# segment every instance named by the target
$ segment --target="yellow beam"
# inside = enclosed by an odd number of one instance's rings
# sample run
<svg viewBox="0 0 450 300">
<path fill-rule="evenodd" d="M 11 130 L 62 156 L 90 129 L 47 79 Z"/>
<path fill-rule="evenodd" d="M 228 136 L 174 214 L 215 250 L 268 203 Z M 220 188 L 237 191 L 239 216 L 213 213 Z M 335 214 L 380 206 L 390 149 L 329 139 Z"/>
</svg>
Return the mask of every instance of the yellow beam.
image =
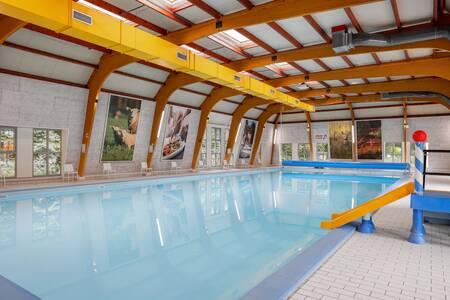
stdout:
<svg viewBox="0 0 450 300">
<path fill-rule="evenodd" d="M 368 201 L 365 203 L 347 211 L 343 213 L 334 214 L 332 220 L 326 220 L 321 223 L 321 228 L 326 229 L 334 229 L 353 221 L 366 215 L 386 205 L 402 198 L 411 194 L 414 190 L 414 183 L 408 182 L 393 190 L 385 194 Z"/>
<path fill-rule="evenodd" d="M 305 111 L 305 113 L 307 124 L 308 139 L 310 150 L 310 160 L 314 160 L 314 152 L 312 136 L 312 126 L 311 117 L 310 113 Z"/>
<path fill-rule="evenodd" d="M 89 90 L 87 103 L 86 106 L 85 119 L 82 140 L 82 144 L 78 168 L 78 173 L 79 177 L 84 177 L 87 158 L 95 116 L 99 93 L 104 82 L 110 74 L 119 68 L 130 63 L 137 61 L 137 59 L 129 56 L 125 56 L 118 53 L 104 54 L 100 60 L 98 68 L 92 73 L 88 83 Z"/>
<path fill-rule="evenodd" d="M 279 102 L 291 106 L 307 110 L 313 110 L 312 106 L 307 105 L 296 99 L 260 81 L 254 79 L 250 76 L 240 74 L 233 70 L 200 56 L 186 49 L 124 22 L 100 11 L 71 0 L 42 0 L 38 1 L 30 0 L 19 1 L 15 0 L 0 0 L 0 13 L 30 23 L 73 37 L 146 61 L 152 62 L 172 69 L 221 84 L 267 100 Z M 347 0 L 343 2 L 372 2 L 369 0 Z M 343 1 L 331 0 L 332 3 Z"/>
<path fill-rule="evenodd" d="M 384 92 L 425 91 L 435 92 L 450 97 L 450 82 L 444 79 L 436 78 L 420 78 L 422 79 L 406 80 L 402 80 L 387 82 L 364 84 L 341 87 L 336 87 L 325 89 L 319 89 L 289 93 L 293 96 L 301 98 L 306 97 L 311 97 L 332 94 L 358 93 L 369 92 Z M 379 95 L 366 95 L 362 96 L 354 96 L 342 98 L 331 98 L 324 100 L 315 100 L 305 101 L 309 104 L 316 106 L 339 104 L 347 102 L 371 102 L 389 101 L 387 100 L 382 100 Z M 450 103 L 439 97 L 434 97 L 427 100 L 443 105 L 443 106 L 450 110 Z M 410 97 L 410 100 L 419 100 L 423 101 L 424 97 Z M 394 100 L 398 101 L 398 99 L 392 99 Z"/>
<path fill-rule="evenodd" d="M 406 148 L 407 142 L 407 126 L 408 128 L 407 119 L 407 105 L 406 98 L 404 102 L 403 100 L 403 141 L 405 149 L 404 149 L 403 153 L 404 157 L 402 161 L 407 162 L 407 152 L 408 152 Z"/>
<path fill-rule="evenodd" d="M 192 169 L 196 169 L 202 141 L 204 135 L 207 127 L 208 117 L 213 108 L 220 100 L 240 94 L 240 92 L 229 88 L 222 87 L 214 89 L 211 93 L 202 104 L 200 108 L 201 110 L 201 114 L 198 127 L 196 139 L 191 166 Z"/>
<path fill-rule="evenodd" d="M 355 113 L 353 109 L 353 106 L 351 102 L 349 103 L 348 104 L 349 110 L 351 115 L 352 125 L 352 130 L 356 130 Z M 352 137 L 352 160 L 355 161 L 357 160 L 357 154 L 356 141 L 353 140 L 353 135 Z"/>
<path fill-rule="evenodd" d="M 163 123 L 162 116 L 163 112 L 171 94 L 179 88 L 197 81 L 196 77 L 188 75 L 181 73 L 172 73 L 167 79 L 164 85 L 160 89 L 157 94 L 155 98 L 156 103 L 152 121 L 151 133 L 149 143 L 149 150 L 147 154 L 147 166 L 151 168 L 153 155 L 156 149 L 157 142 L 158 136 L 158 132 L 163 135 Z"/>
<path fill-rule="evenodd" d="M 26 25 L 26 22 L 21 21 L 4 15 L 0 15 L 0 45 L 4 43 L 8 37 L 21 28 Z"/>
<path fill-rule="evenodd" d="M 275 63 L 299 61 L 302 60 L 317 59 L 329 57 L 337 57 L 358 54 L 368 54 L 378 52 L 409 49 L 424 49 L 424 48 L 445 50 L 450 52 L 450 41 L 447 39 L 440 39 L 434 40 L 416 42 L 393 46 L 385 47 L 379 47 L 359 46 L 346 53 L 335 53 L 330 44 L 323 44 L 305 47 L 303 48 L 281 52 L 274 54 L 265 55 L 233 61 L 224 65 L 238 71 L 249 70 L 254 68 L 261 67 Z"/>
<path fill-rule="evenodd" d="M 272 104 L 267 107 L 267 108 L 258 118 L 258 124 L 256 133 L 250 161 L 250 165 L 254 165 L 255 163 L 257 153 L 259 149 L 262 136 L 265 126 L 265 124 L 270 117 L 274 114 L 276 113 L 280 113 L 283 109 L 288 109 L 288 107 L 286 107 L 281 104 Z"/>
<path fill-rule="evenodd" d="M 234 146 L 236 139 L 238 133 L 239 125 L 245 113 L 250 109 L 257 106 L 266 104 L 267 102 L 260 98 L 254 97 L 247 97 L 234 111 L 230 126 L 229 136 L 228 138 L 224 160 L 230 161 L 231 156 Z"/>
<path fill-rule="evenodd" d="M 352 68 L 340 69 L 328 71 L 312 73 L 305 75 L 296 75 L 282 78 L 266 80 L 265 82 L 275 87 L 286 86 L 311 81 L 335 80 L 342 79 L 362 78 L 410 75 L 423 75 L 440 77 L 444 79 L 450 80 L 450 57 L 446 57 L 444 58 L 429 58 L 406 61 L 386 63 L 375 65 L 361 66 Z"/>
<path fill-rule="evenodd" d="M 378 2 L 380 0 L 326 0 L 304 1 L 300 4 L 298 0 L 276 0 L 268 3 L 256 6 L 250 10 L 246 10 L 223 16 L 220 20 L 212 20 L 197 24 L 185 29 L 179 30 L 169 34 L 164 38 L 178 45 L 187 44 L 203 37 L 223 31 L 235 28 L 239 28 L 252 25 L 267 23 L 273 21 L 285 19 L 293 17 L 313 14 L 321 12 L 374 2 Z"/>
</svg>

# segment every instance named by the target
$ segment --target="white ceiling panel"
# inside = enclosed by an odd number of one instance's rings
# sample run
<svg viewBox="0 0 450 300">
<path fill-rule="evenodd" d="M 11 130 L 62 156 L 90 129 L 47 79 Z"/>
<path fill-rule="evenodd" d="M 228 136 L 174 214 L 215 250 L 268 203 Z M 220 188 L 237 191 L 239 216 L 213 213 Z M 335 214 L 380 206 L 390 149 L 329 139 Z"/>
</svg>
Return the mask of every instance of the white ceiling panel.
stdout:
<svg viewBox="0 0 450 300">
<path fill-rule="evenodd" d="M 407 110 L 409 115 L 431 114 L 448 112 L 448 110 L 441 105 L 437 104 L 433 104 L 431 105 L 419 105 L 413 106 L 415 105 L 409 105 L 407 106 Z"/>
<path fill-rule="evenodd" d="M 196 94 L 181 90 L 176 90 L 170 97 L 169 101 L 172 102 L 188 105 L 196 107 L 200 107 L 200 106 L 206 97 Z"/>
<path fill-rule="evenodd" d="M 397 61 L 405 60 L 405 55 L 403 50 L 397 50 L 395 51 L 386 51 L 378 53 L 378 56 L 383 63 Z"/>
<path fill-rule="evenodd" d="M 234 111 L 238 106 L 239 105 L 230 102 L 224 101 L 219 101 L 215 106 L 214 104 L 213 110 L 223 111 L 229 113 L 233 113 Z"/>
<path fill-rule="evenodd" d="M 174 31 L 185 28 L 184 26 L 179 23 L 172 20 L 166 17 L 152 9 L 151 9 L 144 6 L 140 8 L 132 11 L 133 14 L 150 22 L 156 24 L 161 27 L 164 28 L 169 31 Z"/>
<path fill-rule="evenodd" d="M 258 47 L 254 47 L 246 49 L 245 48 L 245 52 L 253 56 L 257 56 L 266 55 L 270 53 L 261 47 L 257 46 Z"/>
<path fill-rule="evenodd" d="M 228 48 L 223 47 L 221 48 L 215 49 L 214 52 L 228 58 L 228 59 L 233 60 L 237 60 L 245 58 L 245 57 L 233 51 L 228 49 Z"/>
<path fill-rule="evenodd" d="M 339 9 L 337 10 L 333 10 L 320 13 L 312 15 L 315 20 L 326 33 L 331 37 L 331 31 L 332 27 L 340 25 L 351 25 L 351 23 L 343 9 Z"/>
<path fill-rule="evenodd" d="M 344 86 L 344 84 L 339 80 L 325 80 L 324 82 L 333 87 Z"/>
<path fill-rule="evenodd" d="M 208 4 L 208 5 L 212 7 L 223 15 L 229 14 L 245 9 L 239 2 L 240 1 L 220 0 L 204 0 L 202 1 Z"/>
<path fill-rule="evenodd" d="M 108 0 L 108 2 L 124 10 L 129 11 L 137 8 L 142 6 L 142 4 L 134 0 Z"/>
<path fill-rule="evenodd" d="M 121 68 L 118 70 L 125 72 L 135 75 L 155 80 L 161 82 L 165 82 L 169 74 L 168 72 L 163 71 L 149 67 L 145 65 L 138 63 L 132 63 Z"/>
<path fill-rule="evenodd" d="M 202 93 L 210 94 L 214 87 L 211 85 L 200 82 L 196 83 L 184 86 L 184 88 L 188 88 L 188 89 L 196 91 Z"/>
<path fill-rule="evenodd" d="M 349 111 L 331 111 L 329 112 L 325 112 L 315 113 L 311 114 L 311 119 L 315 121 L 331 119 L 331 120 L 336 119 L 347 119 L 351 118 L 350 115 Z"/>
<path fill-rule="evenodd" d="M 273 48 L 278 51 L 292 49 L 295 47 L 291 44 L 284 38 L 275 31 L 267 24 L 260 24 L 258 25 L 250 26 L 244 28 L 261 40 L 269 45 Z"/>
<path fill-rule="evenodd" d="M 390 1 L 385 0 L 367 4 L 352 7 L 352 11 L 362 27 L 365 32 L 370 32 L 391 29 L 395 27 L 395 20 L 392 8 Z"/>
<path fill-rule="evenodd" d="M 178 11 L 177 14 L 186 19 L 194 23 L 199 23 L 207 21 L 212 19 L 214 18 L 196 6 L 193 5 L 185 9 Z"/>
<path fill-rule="evenodd" d="M 321 37 L 307 22 L 304 18 L 300 17 L 295 17 L 297 18 L 293 18 L 282 20 L 276 22 L 281 26 L 290 34 L 295 38 L 302 44 L 305 46 L 310 45 L 316 44 L 323 43 L 323 39 Z"/>
<path fill-rule="evenodd" d="M 146 97 L 154 97 L 158 91 L 161 85 L 151 83 L 144 81 L 120 75 L 113 73 L 108 77 L 103 86 L 104 88 L 127 93 L 134 94 Z"/>
<path fill-rule="evenodd" d="M 103 53 L 95 50 L 91 50 L 83 46 L 81 46 L 71 43 L 26 29 L 20 29 L 8 38 L 8 41 L 14 43 L 36 49 L 59 55 L 89 63 L 97 64 Z"/>
<path fill-rule="evenodd" d="M 321 58 L 322 61 L 331 68 L 334 69 L 348 68 L 350 66 L 340 57 L 328 57 L 324 58 Z"/>
<path fill-rule="evenodd" d="M 369 65 L 374 64 L 376 63 L 372 55 L 368 54 L 357 54 L 353 55 L 349 55 L 348 57 L 353 64 L 357 66 Z"/>
<path fill-rule="evenodd" d="M 428 57 L 432 55 L 433 53 L 433 49 L 409 49 L 408 51 L 409 57 L 413 59 L 415 58 Z"/>
<path fill-rule="evenodd" d="M 255 109 L 253 108 L 249 110 L 245 113 L 244 117 L 249 118 L 257 119 L 262 112 L 261 110 Z"/>
<path fill-rule="evenodd" d="M 361 79 L 357 78 L 356 79 L 352 78 L 354 79 L 346 79 L 346 81 L 352 85 L 362 84 L 366 83 Z"/>
<path fill-rule="evenodd" d="M 371 78 L 367 78 L 369 82 L 373 83 L 378 82 L 383 82 L 387 81 L 386 77 L 369 77 Z"/>
<path fill-rule="evenodd" d="M 376 108 L 372 109 L 362 109 L 356 110 L 356 114 L 358 118 L 373 118 L 391 116 L 403 116 L 403 109 L 401 106 L 399 107 Z M 388 105 L 390 104 L 385 104 Z"/>
<path fill-rule="evenodd" d="M 322 67 L 312 60 L 303 60 L 301 61 L 296 61 L 297 65 L 298 64 L 309 72 L 312 73 L 317 72 L 321 72 L 325 70 Z"/>
<path fill-rule="evenodd" d="M 0 68 L 21 72 L 29 74 L 47 77 L 76 83 L 85 84 L 88 80 L 92 72 L 92 68 L 86 67 L 78 64 L 74 64 L 59 60 L 27 52 L 4 46 L 0 46 Z"/>
<path fill-rule="evenodd" d="M 433 15 L 433 0 L 396 0 L 399 12 L 400 17 L 402 24 L 413 24 L 431 20 Z"/>
<path fill-rule="evenodd" d="M 283 118 L 282 116 L 283 122 L 296 122 L 305 121 L 305 117 L 304 113 L 297 113 L 293 114 L 283 114 Z"/>
</svg>

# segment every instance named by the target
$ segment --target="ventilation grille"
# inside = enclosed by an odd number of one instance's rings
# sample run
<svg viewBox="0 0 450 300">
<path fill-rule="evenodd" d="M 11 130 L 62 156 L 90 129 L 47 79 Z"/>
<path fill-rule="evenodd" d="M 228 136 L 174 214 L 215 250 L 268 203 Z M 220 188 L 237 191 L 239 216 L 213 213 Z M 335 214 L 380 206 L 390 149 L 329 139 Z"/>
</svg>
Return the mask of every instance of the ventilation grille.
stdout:
<svg viewBox="0 0 450 300">
<path fill-rule="evenodd" d="M 92 25 L 92 17 L 88 15 L 78 11 L 74 10 L 73 11 L 73 18 L 79 21 L 89 25 Z"/>
</svg>

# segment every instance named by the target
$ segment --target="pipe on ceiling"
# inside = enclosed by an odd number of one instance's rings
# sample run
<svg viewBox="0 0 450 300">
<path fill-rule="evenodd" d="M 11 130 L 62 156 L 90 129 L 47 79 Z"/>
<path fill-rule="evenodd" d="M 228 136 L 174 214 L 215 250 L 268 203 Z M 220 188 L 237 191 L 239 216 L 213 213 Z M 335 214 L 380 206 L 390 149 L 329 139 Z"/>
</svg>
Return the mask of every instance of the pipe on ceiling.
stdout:
<svg viewBox="0 0 450 300">
<path fill-rule="evenodd" d="M 450 40 L 450 26 L 438 26 L 420 30 L 394 33 L 390 34 L 364 33 L 355 33 L 349 32 L 347 26 L 338 26 L 333 28 L 332 33 L 332 42 L 333 50 L 337 53 L 349 52 L 352 49 L 358 46 L 365 46 L 386 47 L 422 41 L 432 40 L 444 38 Z"/>
</svg>

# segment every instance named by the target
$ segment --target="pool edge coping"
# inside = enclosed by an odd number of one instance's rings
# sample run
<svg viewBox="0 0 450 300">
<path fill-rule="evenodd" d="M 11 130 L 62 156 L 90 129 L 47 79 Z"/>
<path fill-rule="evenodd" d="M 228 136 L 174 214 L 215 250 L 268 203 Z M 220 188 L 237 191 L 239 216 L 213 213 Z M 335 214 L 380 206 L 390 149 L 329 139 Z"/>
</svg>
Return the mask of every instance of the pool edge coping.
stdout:
<svg viewBox="0 0 450 300">
<path fill-rule="evenodd" d="M 348 224 L 331 231 L 303 251 L 299 253 L 291 260 L 282 266 L 281 268 L 259 283 L 239 299 L 243 300 L 251 300 L 255 299 L 262 300 L 286 299 L 304 282 L 328 259 L 352 236 L 356 229 L 354 225 Z"/>
</svg>

